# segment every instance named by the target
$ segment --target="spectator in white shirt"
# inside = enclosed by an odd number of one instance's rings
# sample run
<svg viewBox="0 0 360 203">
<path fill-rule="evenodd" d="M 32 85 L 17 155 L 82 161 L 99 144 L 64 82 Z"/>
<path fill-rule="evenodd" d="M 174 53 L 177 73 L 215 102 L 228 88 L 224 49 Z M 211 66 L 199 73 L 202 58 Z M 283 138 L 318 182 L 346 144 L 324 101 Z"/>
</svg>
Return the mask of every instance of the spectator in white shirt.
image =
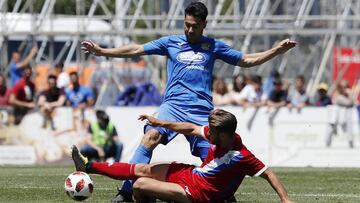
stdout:
<svg viewBox="0 0 360 203">
<path fill-rule="evenodd" d="M 253 106 L 258 107 L 262 106 L 266 104 L 266 97 L 262 90 L 262 80 L 261 76 L 257 75 L 251 75 L 249 79 L 247 85 L 243 88 L 238 97 L 239 98 L 235 98 L 234 102 L 239 105 L 246 107 Z"/>
<path fill-rule="evenodd" d="M 213 102 L 215 106 L 219 106 L 228 105 L 232 103 L 232 100 L 230 94 L 229 94 L 227 86 L 224 80 L 222 79 L 215 79 L 213 83 Z"/>
<path fill-rule="evenodd" d="M 288 98 L 288 102 L 289 100 L 288 106 L 290 109 L 293 108 L 293 107 L 298 109 L 299 112 L 304 106 L 306 106 L 309 102 L 309 98 L 305 90 L 305 80 L 304 76 L 300 75 L 298 75 L 295 80 L 295 88 L 290 91 Z"/>
<path fill-rule="evenodd" d="M 70 82 L 70 78 L 68 74 L 68 73 L 63 70 L 64 64 L 61 62 L 55 65 L 55 74 L 57 77 L 57 87 L 64 90 L 69 86 Z"/>
</svg>

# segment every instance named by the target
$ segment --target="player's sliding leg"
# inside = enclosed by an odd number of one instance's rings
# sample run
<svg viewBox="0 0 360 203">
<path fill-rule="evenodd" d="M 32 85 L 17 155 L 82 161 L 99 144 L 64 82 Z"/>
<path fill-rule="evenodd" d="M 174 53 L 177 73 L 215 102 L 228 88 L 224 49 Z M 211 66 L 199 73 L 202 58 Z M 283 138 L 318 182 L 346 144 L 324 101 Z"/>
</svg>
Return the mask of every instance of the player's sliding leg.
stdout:
<svg viewBox="0 0 360 203">
<path fill-rule="evenodd" d="M 155 129 L 149 129 L 144 135 L 142 139 L 141 143 L 136 150 L 132 158 L 129 163 L 135 164 L 140 163 L 146 163 L 146 164 L 150 163 L 150 161 L 152 157 L 152 152 L 155 147 L 159 144 L 162 137 L 162 135 Z M 124 181 L 122 187 L 118 192 L 116 196 L 113 200 L 113 202 L 124 201 L 131 201 L 132 197 L 132 182 L 130 181 Z"/>
<path fill-rule="evenodd" d="M 76 170 L 77 171 L 81 171 L 86 172 L 86 166 L 88 162 L 88 159 L 82 155 L 78 149 L 74 144 L 71 149 L 71 156 L 74 162 L 74 163 Z"/>
<path fill-rule="evenodd" d="M 153 198 L 160 199 L 166 201 L 172 201 L 176 200 L 176 202 L 191 202 L 191 200 L 187 197 L 186 193 L 183 188 L 179 185 L 174 183 L 165 182 L 150 178 L 144 177 L 143 177 L 136 180 L 133 185 L 133 190 L 134 196 L 137 201 L 145 200 L 149 200 L 149 198 Z"/>
</svg>

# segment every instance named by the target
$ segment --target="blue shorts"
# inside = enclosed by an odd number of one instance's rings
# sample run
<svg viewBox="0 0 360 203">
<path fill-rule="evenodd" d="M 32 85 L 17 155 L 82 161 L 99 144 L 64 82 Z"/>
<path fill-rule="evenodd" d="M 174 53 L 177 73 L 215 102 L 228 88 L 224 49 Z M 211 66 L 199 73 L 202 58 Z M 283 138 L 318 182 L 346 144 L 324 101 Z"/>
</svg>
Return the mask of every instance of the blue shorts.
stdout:
<svg viewBox="0 0 360 203">
<path fill-rule="evenodd" d="M 181 122 L 190 122 L 199 125 L 208 125 L 208 118 L 209 112 L 203 111 L 191 112 L 188 108 L 174 107 L 168 104 L 164 103 L 159 107 L 158 114 L 156 117 L 161 120 Z M 208 141 L 200 137 L 191 135 L 184 135 L 189 142 L 192 155 L 205 159 L 207 155 L 210 145 Z M 163 135 L 161 143 L 165 145 L 177 136 L 178 133 L 165 128 L 159 127 L 153 127 L 149 125 L 144 125 L 144 133 L 151 129 L 155 129 Z"/>
</svg>

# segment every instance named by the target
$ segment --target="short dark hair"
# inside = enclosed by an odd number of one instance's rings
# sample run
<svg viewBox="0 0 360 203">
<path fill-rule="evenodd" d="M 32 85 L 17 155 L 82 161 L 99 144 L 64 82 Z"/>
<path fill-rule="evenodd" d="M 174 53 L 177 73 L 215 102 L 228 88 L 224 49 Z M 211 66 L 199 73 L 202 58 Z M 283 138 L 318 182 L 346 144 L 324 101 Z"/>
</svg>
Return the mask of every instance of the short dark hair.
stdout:
<svg viewBox="0 0 360 203">
<path fill-rule="evenodd" d="M 56 80 L 57 78 L 55 75 L 51 74 L 47 76 L 49 77 L 46 79 L 50 80 L 48 79 L 52 79 Z"/>
<path fill-rule="evenodd" d="M 60 68 L 62 71 L 64 66 L 63 62 L 60 62 L 56 64 L 55 67 L 56 68 Z"/>
<path fill-rule="evenodd" d="M 196 18 L 198 18 L 204 21 L 206 20 L 208 13 L 207 7 L 201 2 L 193 1 L 195 2 L 191 2 L 186 8 L 185 11 L 185 16 L 187 15 L 192 16 Z"/>
<path fill-rule="evenodd" d="M 75 71 L 73 71 L 69 73 L 69 76 L 75 75 L 75 76 L 79 77 L 78 73 Z"/>
<path fill-rule="evenodd" d="M 262 77 L 259 75 L 253 75 L 252 74 L 251 79 L 254 83 L 259 84 L 261 85 L 262 83 Z"/>
<path fill-rule="evenodd" d="M 210 126 L 215 128 L 217 131 L 226 133 L 230 135 L 232 135 L 235 133 L 237 125 L 237 120 L 235 116 L 231 113 L 221 109 L 216 109 L 211 111 L 209 116 L 208 121 Z"/>
<path fill-rule="evenodd" d="M 29 65 L 25 65 L 23 68 L 23 70 L 28 69 L 31 71 L 32 71 L 32 67 L 28 64 Z"/>
<path fill-rule="evenodd" d="M 101 121 L 109 122 L 109 117 L 105 111 L 101 110 L 97 110 L 96 112 L 96 116 L 98 120 L 103 120 Z"/>
<path fill-rule="evenodd" d="M 295 78 L 302 81 L 303 82 L 305 82 L 305 77 L 303 75 L 299 75 Z"/>
</svg>

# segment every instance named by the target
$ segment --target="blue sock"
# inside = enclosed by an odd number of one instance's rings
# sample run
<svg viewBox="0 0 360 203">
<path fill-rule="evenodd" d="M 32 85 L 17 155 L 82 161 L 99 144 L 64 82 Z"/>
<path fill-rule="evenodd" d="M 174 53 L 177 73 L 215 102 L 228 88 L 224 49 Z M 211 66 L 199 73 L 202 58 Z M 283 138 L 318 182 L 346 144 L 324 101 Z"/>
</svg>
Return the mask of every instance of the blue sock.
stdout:
<svg viewBox="0 0 360 203">
<path fill-rule="evenodd" d="M 132 158 L 129 163 L 131 164 L 142 163 L 150 163 L 150 161 L 152 157 L 152 150 L 148 148 L 143 145 L 139 145 L 134 154 Z M 121 189 L 124 190 L 128 192 L 132 192 L 132 182 L 133 181 L 128 180 L 124 181 Z"/>
</svg>

